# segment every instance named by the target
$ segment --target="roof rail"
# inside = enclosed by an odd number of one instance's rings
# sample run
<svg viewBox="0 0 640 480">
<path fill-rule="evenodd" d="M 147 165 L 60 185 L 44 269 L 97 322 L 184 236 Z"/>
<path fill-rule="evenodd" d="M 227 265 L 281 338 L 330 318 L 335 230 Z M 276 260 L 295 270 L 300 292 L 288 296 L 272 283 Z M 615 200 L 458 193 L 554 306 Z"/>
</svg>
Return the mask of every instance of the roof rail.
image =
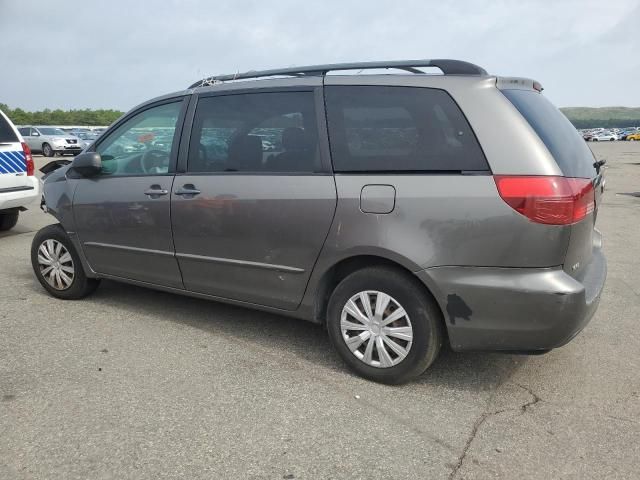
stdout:
<svg viewBox="0 0 640 480">
<path fill-rule="evenodd" d="M 418 74 L 425 74 L 418 67 L 437 67 L 446 75 L 486 75 L 487 73 L 483 68 L 471 63 L 459 60 L 445 59 L 434 59 L 432 60 L 415 60 L 381 61 L 330 64 L 295 67 L 257 71 L 250 71 L 241 73 L 220 75 L 208 77 L 192 84 L 189 88 L 193 88 L 211 85 L 226 81 L 277 76 L 322 76 L 330 71 L 376 69 L 399 69 Z"/>
</svg>

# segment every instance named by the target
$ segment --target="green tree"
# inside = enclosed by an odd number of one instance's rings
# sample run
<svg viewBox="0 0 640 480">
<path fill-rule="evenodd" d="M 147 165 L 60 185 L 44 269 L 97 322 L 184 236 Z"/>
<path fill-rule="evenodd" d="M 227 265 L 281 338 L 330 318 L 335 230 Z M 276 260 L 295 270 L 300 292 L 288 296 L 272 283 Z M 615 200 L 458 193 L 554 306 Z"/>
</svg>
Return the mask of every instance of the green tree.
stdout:
<svg viewBox="0 0 640 480">
<path fill-rule="evenodd" d="M 14 124 L 19 125 L 33 124 L 40 125 L 75 125 L 104 126 L 109 125 L 121 116 L 123 112 L 111 109 L 85 109 L 79 110 L 45 109 L 41 111 L 28 112 L 20 108 L 13 109 L 6 104 L 0 102 L 0 109 L 11 119 Z"/>
</svg>

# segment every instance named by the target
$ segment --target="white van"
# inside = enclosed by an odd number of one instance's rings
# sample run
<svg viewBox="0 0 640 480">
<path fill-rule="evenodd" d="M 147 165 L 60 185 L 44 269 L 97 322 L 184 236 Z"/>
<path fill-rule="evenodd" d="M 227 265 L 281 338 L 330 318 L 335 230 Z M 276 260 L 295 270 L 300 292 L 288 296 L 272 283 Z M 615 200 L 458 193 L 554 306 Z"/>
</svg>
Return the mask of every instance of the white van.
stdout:
<svg viewBox="0 0 640 480">
<path fill-rule="evenodd" d="M 29 148 L 16 128 L 6 115 L 0 109 L 0 231 L 8 230 L 14 227 L 18 220 L 19 212 L 26 209 L 26 205 L 39 198 L 40 192 L 39 182 L 34 175 L 34 162 Z"/>
</svg>

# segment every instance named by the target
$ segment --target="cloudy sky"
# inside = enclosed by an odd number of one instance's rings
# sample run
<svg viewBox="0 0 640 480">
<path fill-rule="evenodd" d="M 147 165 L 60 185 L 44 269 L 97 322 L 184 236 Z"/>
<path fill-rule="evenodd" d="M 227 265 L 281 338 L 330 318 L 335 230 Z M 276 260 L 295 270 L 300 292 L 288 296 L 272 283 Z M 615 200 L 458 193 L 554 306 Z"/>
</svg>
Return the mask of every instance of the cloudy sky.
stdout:
<svg viewBox="0 0 640 480">
<path fill-rule="evenodd" d="M 205 75 L 286 66 L 351 61 L 429 58 L 459 58 L 479 64 L 492 74 L 533 77 L 543 84 L 547 96 L 559 106 L 640 106 L 640 0 L 472 0 L 360 1 L 338 0 L 309 1 L 297 0 L 230 1 L 184 0 L 107 0 L 0 0 L 0 102 L 30 110 L 46 108 L 115 108 L 125 110 L 156 95 L 182 89 Z"/>
</svg>

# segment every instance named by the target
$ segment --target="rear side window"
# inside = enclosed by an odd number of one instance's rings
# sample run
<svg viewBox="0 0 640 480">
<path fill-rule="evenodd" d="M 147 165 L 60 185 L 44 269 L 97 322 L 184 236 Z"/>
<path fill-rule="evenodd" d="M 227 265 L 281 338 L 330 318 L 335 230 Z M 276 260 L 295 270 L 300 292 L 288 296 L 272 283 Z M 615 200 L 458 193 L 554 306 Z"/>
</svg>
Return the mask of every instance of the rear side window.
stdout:
<svg viewBox="0 0 640 480">
<path fill-rule="evenodd" d="M 512 89 L 501 91 L 505 95 L 528 122 L 549 150 L 565 177 L 593 178 L 596 174 L 593 155 L 583 139 L 571 123 L 554 105 L 537 91 Z"/>
<path fill-rule="evenodd" d="M 321 171 L 314 97 L 313 92 L 268 92 L 205 97 L 199 99 L 195 115 L 189 150 L 188 171 L 197 173 L 218 172 L 238 172 L 265 173 L 280 172 L 309 173 Z"/>
<path fill-rule="evenodd" d="M 481 149 L 467 121 L 453 99 L 444 90 L 410 87 L 348 86 L 330 86 L 325 88 L 325 96 L 332 157 L 335 172 L 378 172 L 411 171 L 439 172 L 486 171 L 488 167 Z"/>
<path fill-rule="evenodd" d="M 4 116 L 0 114 L 0 143 L 18 142 L 18 139 L 13 129 L 9 123 L 4 117 Z"/>
</svg>

